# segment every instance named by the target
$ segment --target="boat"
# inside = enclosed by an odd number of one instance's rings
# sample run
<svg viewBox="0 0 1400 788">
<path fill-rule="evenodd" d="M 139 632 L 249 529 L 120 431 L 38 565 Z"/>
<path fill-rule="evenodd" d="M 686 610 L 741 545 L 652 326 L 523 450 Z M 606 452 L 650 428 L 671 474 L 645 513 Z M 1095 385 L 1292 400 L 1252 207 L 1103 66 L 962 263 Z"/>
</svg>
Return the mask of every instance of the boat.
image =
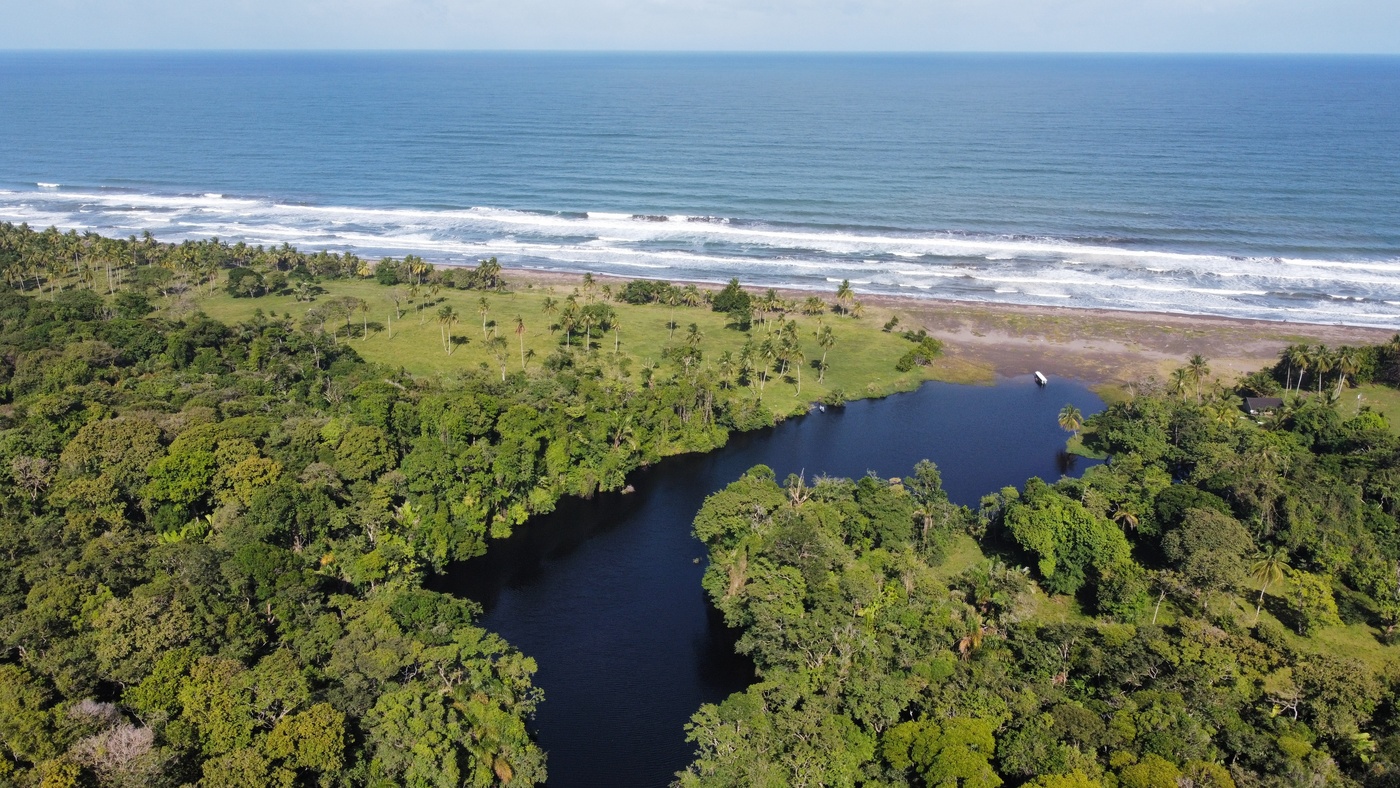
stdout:
<svg viewBox="0 0 1400 788">
<path fill-rule="evenodd" d="M 1035 371 L 1034 375 L 1037 385 L 1042 386 L 1046 386 L 1048 383 L 1048 378 L 1044 374 L 1039 371 Z"/>
</svg>

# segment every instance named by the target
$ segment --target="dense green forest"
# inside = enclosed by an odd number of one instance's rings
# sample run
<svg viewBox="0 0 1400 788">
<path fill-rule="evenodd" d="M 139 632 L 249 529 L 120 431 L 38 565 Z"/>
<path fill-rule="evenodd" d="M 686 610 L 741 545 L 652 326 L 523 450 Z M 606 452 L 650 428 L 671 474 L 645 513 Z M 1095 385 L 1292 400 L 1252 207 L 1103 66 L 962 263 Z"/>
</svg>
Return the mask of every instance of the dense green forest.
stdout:
<svg viewBox="0 0 1400 788">
<path fill-rule="evenodd" d="M 976 512 L 947 502 L 935 467 L 925 462 L 902 480 L 776 478 L 762 465 L 706 501 L 694 530 L 710 549 L 705 587 L 760 670 L 757 684 L 695 714 L 688 733 L 700 752 L 680 785 L 1161 786 L 1400 785 L 1400 636 L 1400 440 L 1379 415 L 1365 410 L 1344 420 L 1336 406 L 1341 374 L 1391 375 L 1400 360 L 1400 342 L 1350 353 L 1346 364 L 1312 364 L 1314 393 L 1254 419 L 1245 417 L 1240 396 L 1298 388 L 1298 348 L 1288 349 L 1278 367 L 1248 378 L 1238 391 L 1202 389 L 1207 362 L 1196 358 L 1166 387 L 1146 387 L 1081 424 L 1072 412 L 1061 415 L 1067 429 L 1087 428 L 1086 447 L 1112 455 L 1109 462 L 1053 484 L 1038 479 L 986 496 Z M 973 538 L 987 557 L 959 571 L 945 569 L 949 544 Z M 1069 614 L 1049 603 L 1057 594 L 1076 600 Z"/>
<path fill-rule="evenodd" d="M 251 321 L 227 326 L 195 312 L 177 320 L 152 314 L 180 259 L 190 261 L 188 286 L 207 287 L 229 263 L 223 245 L 78 239 L 79 263 L 66 256 L 71 236 L 7 229 L 0 258 L 13 286 L 0 293 L 0 467 L 10 482 L 0 488 L 0 785 L 440 785 L 535 784 L 545 777 L 545 756 L 527 735 L 527 723 L 542 696 L 532 685 L 533 661 L 474 624 L 474 604 L 421 588 L 425 574 L 484 551 L 488 540 L 553 507 L 559 497 L 620 487 L 630 470 L 676 452 L 708 450 L 723 443 L 729 430 L 771 424 L 773 418 L 748 386 L 719 386 L 710 373 L 671 359 L 643 382 L 626 378 L 605 352 L 583 353 L 564 343 L 543 374 L 464 371 L 448 384 L 365 363 L 332 329 L 256 313 Z M 105 261 L 130 255 L 138 259 L 112 271 L 109 292 Z M 304 254 L 290 261 L 294 271 L 318 259 Z M 218 259 L 206 280 L 200 254 Z M 34 268 L 35 259 L 71 263 Z"/>
<path fill-rule="evenodd" d="M 209 242 L 166 243 L 0 227 L 0 491 L 0 786 L 529 785 L 544 780 L 546 759 L 527 731 L 540 696 L 531 659 L 477 625 L 474 603 L 425 590 L 421 580 L 571 496 L 622 487 L 629 471 L 672 454 L 719 447 L 730 432 L 773 424 L 763 387 L 805 360 L 784 314 L 827 312 L 857 319 L 858 301 L 789 304 L 733 286 L 712 295 L 645 281 L 581 299 L 534 365 L 484 364 L 438 378 L 364 361 L 351 338 L 371 333 L 366 313 L 324 287 L 352 277 L 422 300 L 441 288 L 501 291 L 499 266 L 440 271 L 416 258 L 383 261 Z M 761 467 L 710 499 L 695 523 L 712 556 L 704 584 L 760 671 L 754 687 L 697 713 L 688 731 L 698 755 L 683 785 L 1397 785 L 1400 739 L 1394 639 L 1400 619 L 1400 440 L 1377 413 L 1343 417 L 1338 398 L 1349 384 L 1397 379 L 1400 344 L 1371 348 L 1290 347 L 1278 365 L 1227 391 L 1211 387 L 1204 358 L 1084 423 L 1071 412 L 1061 422 L 1112 460 L 1076 479 L 998 491 L 974 511 L 949 504 L 930 464 L 899 480 L 776 479 Z M 630 369 L 608 322 L 609 300 L 664 312 L 672 349 L 644 369 Z M 758 327 L 750 360 L 706 357 L 696 325 L 677 330 L 676 308 L 718 311 L 740 332 Z M 249 309 L 249 320 L 216 321 L 184 296 L 218 291 L 253 304 L 276 292 L 313 305 L 300 320 Z M 941 350 L 927 335 L 909 331 L 891 363 L 927 365 Z M 1285 406 L 1257 420 L 1243 417 L 1239 396 L 1290 392 Z M 830 348 L 820 337 L 808 360 L 820 377 Z M 442 319 L 443 354 L 452 354 L 455 313 Z M 480 342 L 499 346 L 483 312 Z"/>
</svg>

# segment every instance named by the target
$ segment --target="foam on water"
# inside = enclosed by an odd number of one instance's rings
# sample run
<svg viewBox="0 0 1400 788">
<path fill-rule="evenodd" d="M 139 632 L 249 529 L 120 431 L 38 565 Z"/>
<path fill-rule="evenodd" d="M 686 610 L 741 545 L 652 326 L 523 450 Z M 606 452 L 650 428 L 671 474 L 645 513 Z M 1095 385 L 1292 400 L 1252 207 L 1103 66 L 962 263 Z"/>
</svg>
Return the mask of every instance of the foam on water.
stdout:
<svg viewBox="0 0 1400 788">
<path fill-rule="evenodd" d="M 1397 317 L 1380 306 L 1400 301 L 1400 259 L 1349 260 L 1255 257 L 1097 244 L 1049 238 L 779 225 L 757 219 L 724 220 L 686 215 L 591 211 L 581 214 L 534 212 L 481 206 L 457 209 L 295 204 L 219 193 L 161 194 L 104 189 L 0 191 L 0 219 L 130 236 L 148 229 L 163 240 L 209 237 L 271 245 L 289 243 L 308 249 L 351 250 L 366 256 L 415 253 L 439 263 L 462 264 L 493 255 L 507 264 L 722 282 L 735 275 L 752 284 L 829 290 L 845 279 L 865 292 L 915 291 L 937 297 L 1033 304 L 1070 302 L 1078 306 L 1135 309 L 1391 326 Z M 1146 301 L 1132 293 L 1155 293 L 1160 297 Z"/>
</svg>

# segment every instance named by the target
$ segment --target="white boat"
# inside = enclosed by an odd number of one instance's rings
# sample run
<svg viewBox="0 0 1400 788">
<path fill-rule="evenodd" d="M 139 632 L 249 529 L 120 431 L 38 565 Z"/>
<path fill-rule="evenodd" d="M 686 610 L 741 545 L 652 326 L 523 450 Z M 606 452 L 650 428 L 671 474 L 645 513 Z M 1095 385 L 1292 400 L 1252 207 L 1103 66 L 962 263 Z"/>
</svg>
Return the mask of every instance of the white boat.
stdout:
<svg viewBox="0 0 1400 788">
<path fill-rule="evenodd" d="M 1041 386 L 1045 386 L 1048 382 L 1048 378 L 1043 374 L 1039 371 L 1035 371 L 1034 375 L 1037 385 Z"/>
</svg>

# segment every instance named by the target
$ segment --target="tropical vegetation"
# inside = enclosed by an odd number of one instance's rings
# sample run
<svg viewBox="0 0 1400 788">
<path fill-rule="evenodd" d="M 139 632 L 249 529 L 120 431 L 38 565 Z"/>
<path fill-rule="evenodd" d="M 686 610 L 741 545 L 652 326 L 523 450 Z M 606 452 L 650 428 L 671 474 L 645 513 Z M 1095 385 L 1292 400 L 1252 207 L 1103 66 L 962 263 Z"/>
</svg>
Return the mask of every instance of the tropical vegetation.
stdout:
<svg viewBox="0 0 1400 788">
<path fill-rule="evenodd" d="M 1134 395 L 1087 419 L 1071 405 L 1059 413 L 1059 424 L 1111 458 L 1074 479 L 1035 480 L 985 496 L 976 510 L 949 504 L 934 466 L 923 462 L 903 479 L 778 478 L 761 465 L 707 500 L 695 521 L 695 533 L 710 549 L 704 588 L 740 636 L 736 648 L 753 659 L 759 679 L 748 689 L 698 711 L 687 730 L 698 754 L 678 785 L 1198 786 L 1397 785 L 1400 777 L 1400 439 L 1381 416 L 1368 410 L 1344 417 L 1332 395 L 1293 397 L 1261 424 L 1245 414 L 1241 398 L 1275 375 L 1271 369 L 1235 390 L 1210 387 L 1206 359 L 1196 357 L 1166 386 L 1140 385 Z M 1315 393 L 1324 374 L 1387 376 L 1395 369 L 1397 343 L 1357 350 L 1345 369 L 1309 362 Z M 1282 382 L 1297 392 L 1303 364 L 1284 355 Z"/>
</svg>

